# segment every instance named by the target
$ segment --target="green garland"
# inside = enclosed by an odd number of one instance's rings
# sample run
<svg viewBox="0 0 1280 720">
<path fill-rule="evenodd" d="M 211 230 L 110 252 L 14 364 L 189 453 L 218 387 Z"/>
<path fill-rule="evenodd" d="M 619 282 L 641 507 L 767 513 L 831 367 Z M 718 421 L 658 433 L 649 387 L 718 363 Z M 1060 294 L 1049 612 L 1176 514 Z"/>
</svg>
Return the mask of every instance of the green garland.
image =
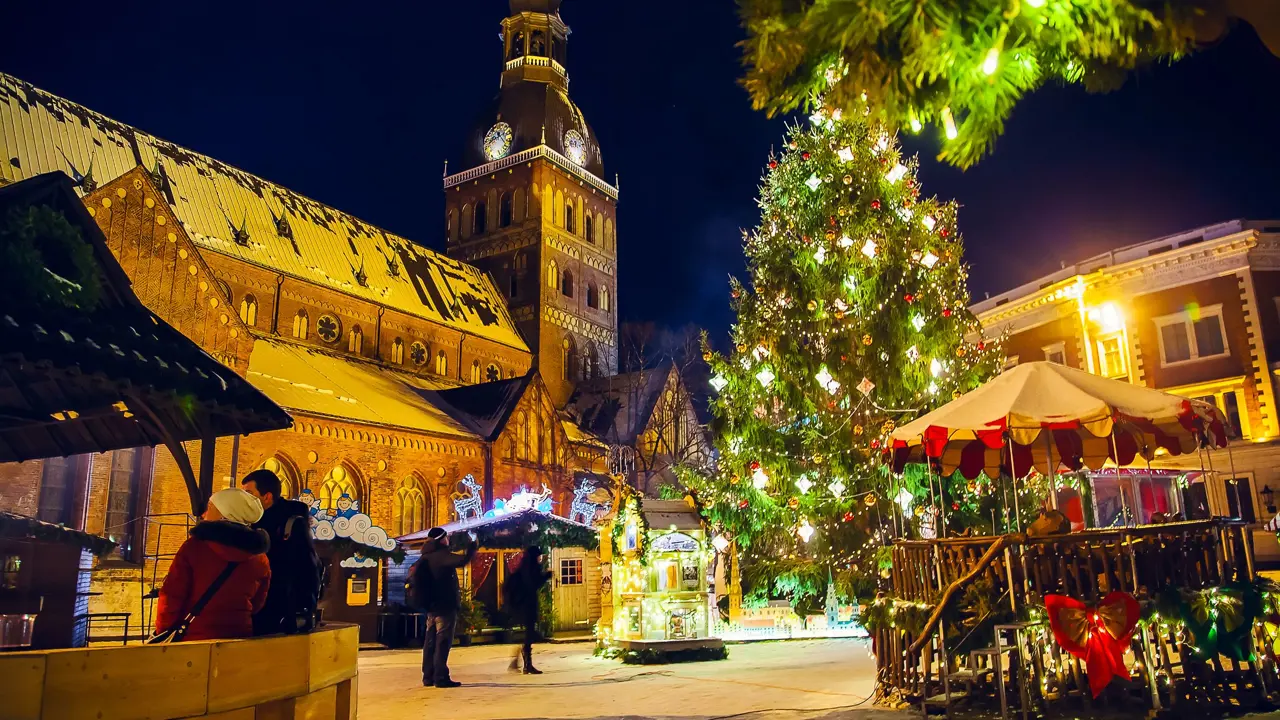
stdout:
<svg viewBox="0 0 1280 720">
<path fill-rule="evenodd" d="M 875 598 L 866 608 L 861 617 L 862 626 L 870 632 L 875 632 L 882 629 L 895 628 L 913 635 L 918 634 L 923 628 L 934 607 L 930 604 L 901 600 L 887 596 Z"/>
<path fill-rule="evenodd" d="M 643 510 L 643 496 L 637 493 L 633 493 L 622 503 L 623 511 L 615 520 L 611 533 L 611 542 L 613 555 L 619 557 L 623 556 L 623 540 L 628 518 L 634 516 L 636 520 L 637 530 L 637 540 L 636 555 L 641 565 L 647 567 L 649 562 L 648 553 L 648 533 L 650 529 Z"/>
<path fill-rule="evenodd" d="M 10 209 L 0 224 L 0 283 L 5 288 L 6 300 L 11 307 L 26 308 L 55 308 L 92 312 L 100 302 L 101 285 L 92 246 L 84 240 L 79 229 L 70 223 L 62 213 L 46 205 Z"/>
<path fill-rule="evenodd" d="M 117 547 L 117 543 L 102 537 L 57 525 L 40 521 L 26 516 L 0 511 L 0 538 L 24 540 L 34 540 L 42 542 L 74 545 L 89 551 L 95 556 L 102 557 L 110 554 Z"/>
</svg>

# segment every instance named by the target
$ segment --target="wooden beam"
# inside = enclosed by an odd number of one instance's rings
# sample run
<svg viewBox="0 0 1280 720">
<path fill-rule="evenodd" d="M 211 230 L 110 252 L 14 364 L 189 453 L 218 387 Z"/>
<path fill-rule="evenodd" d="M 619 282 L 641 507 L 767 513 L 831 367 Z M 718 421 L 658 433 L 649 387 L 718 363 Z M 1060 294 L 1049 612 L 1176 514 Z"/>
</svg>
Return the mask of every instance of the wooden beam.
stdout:
<svg viewBox="0 0 1280 720">
<path fill-rule="evenodd" d="M 145 422 L 152 426 L 152 431 L 162 439 L 165 446 L 171 453 L 186 484 L 193 515 L 198 517 L 203 515 L 207 503 L 208 495 L 202 494 L 200 486 L 192 469 L 186 449 L 152 407 L 135 394 L 128 397 L 128 405 L 140 423 Z"/>
<path fill-rule="evenodd" d="M 214 493 L 214 472 L 216 445 L 217 437 L 211 433 L 207 433 L 201 440 L 199 478 L 199 485 L 202 497 L 207 500 Z"/>
</svg>

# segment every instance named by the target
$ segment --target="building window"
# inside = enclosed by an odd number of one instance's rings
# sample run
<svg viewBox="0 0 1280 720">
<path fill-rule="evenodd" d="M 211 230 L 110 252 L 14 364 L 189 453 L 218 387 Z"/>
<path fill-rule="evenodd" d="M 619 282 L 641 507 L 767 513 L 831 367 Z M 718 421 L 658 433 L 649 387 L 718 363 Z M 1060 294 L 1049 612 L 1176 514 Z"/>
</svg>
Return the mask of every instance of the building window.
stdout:
<svg viewBox="0 0 1280 720">
<path fill-rule="evenodd" d="M 471 381 L 473 384 L 477 384 L 481 382 L 481 363 L 477 360 L 473 362 L 471 369 Z"/>
<path fill-rule="evenodd" d="M 317 495 L 321 510 L 328 511 L 329 515 L 334 516 L 343 512 L 358 511 L 359 492 L 351 474 L 345 467 L 340 466 L 332 468 L 325 478 Z"/>
<path fill-rule="evenodd" d="M 501 379 L 501 373 L 500 369 L 497 365 L 490 363 L 485 370 L 485 380 L 488 382 L 494 382 Z"/>
<path fill-rule="evenodd" d="M 144 537 L 138 521 L 144 516 L 149 492 L 149 483 L 145 479 L 151 468 L 150 455 L 154 453 L 154 448 L 120 449 L 112 452 L 103 534 L 117 543 L 116 553 L 124 559 L 134 562 L 142 562 Z"/>
<path fill-rule="evenodd" d="M 519 437 L 517 446 L 518 458 L 521 460 L 529 460 L 529 430 L 527 414 L 523 411 L 518 412 L 517 432 Z"/>
<path fill-rule="evenodd" d="M 1099 338 L 1097 344 L 1101 375 L 1110 378 L 1119 378 L 1127 376 L 1127 350 L 1124 340 L 1123 334 L 1119 333 Z"/>
<path fill-rule="evenodd" d="M 246 294 L 242 300 L 240 308 L 240 319 L 247 325 L 252 327 L 256 325 L 258 306 L 257 299 L 251 294 Z"/>
<path fill-rule="evenodd" d="M 413 364 L 420 367 L 426 364 L 430 356 L 428 349 L 424 344 L 418 341 L 414 341 L 410 346 L 410 359 Z"/>
<path fill-rule="evenodd" d="M 438 352 L 436 359 L 436 373 L 439 375 L 444 376 L 448 374 L 448 359 L 443 350 Z"/>
<path fill-rule="evenodd" d="M 474 222 L 473 229 L 475 235 L 483 234 L 487 228 L 487 207 L 485 202 L 478 202 L 475 207 L 474 216 Z"/>
<path fill-rule="evenodd" d="M 37 517 L 42 521 L 82 529 L 81 519 L 77 515 L 77 497 L 83 495 L 85 470 L 88 456 L 78 456 L 49 458 L 43 462 Z"/>
<path fill-rule="evenodd" d="M 505 228 L 512 224 L 513 211 L 512 204 L 512 196 L 510 192 L 504 192 L 501 197 L 500 202 L 499 226 Z"/>
<path fill-rule="evenodd" d="M 402 481 L 393 498 L 392 529 L 393 535 L 397 537 L 421 531 L 427 527 L 428 505 L 425 492 L 420 481 L 415 478 L 409 478 Z"/>
<path fill-rule="evenodd" d="M 517 298 L 519 286 L 517 277 L 513 272 L 509 278 L 509 298 L 513 299 Z"/>
<path fill-rule="evenodd" d="M 404 364 L 404 343 L 402 339 L 398 337 L 393 342 L 391 348 L 391 362 L 395 364 Z"/>
<path fill-rule="evenodd" d="M 597 287 L 594 283 L 588 283 L 587 290 L 587 295 L 586 299 L 588 307 L 595 309 L 599 309 L 600 305 L 599 298 L 599 291 Z"/>
<path fill-rule="evenodd" d="M 1043 349 L 1046 361 L 1062 365 L 1066 365 L 1065 354 L 1065 342 L 1058 342 L 1044 347 Z"/>
<path fill-rule="evenodd" d="M 293 337 L 297 339 L 306 340 L 309 334 L 309 316 L 305 310 L 299 310 L 295 316 L 293 327 Z"/>
<path fill-rule="evenodd" d="M 1226 478 L 1224 488 L 1227 500 L 1229 517 L 1242 519 L 1248 522 L 1256 522 L 1256 515 L 1254 507 L 1252 486 L 1249 477 Z"/>
<path fill-rule="evenodd" d="M 575 379 L 575 375 L 573 366 L 576 360 L 573 343 L 571 339 L 567 338 L 562 342 L 562 380 L 571 380 Z"/>
<path fill-rule="evenodd" d="M 560 281 L 558 267 L 556 262 L 553 258 L 548 264 L 547 281 L 548 286 L 552 288 L 558 288 Z"/>
<path fill-rule="evenodd" d="M 560 290 L 562 295 L 571 298 L 574 296 L 574 279 L 573 275 L 569 270 L 565 270 L 562 274 Z"/>
<path fill-rule="evenodd" d="M 349 333 L 349 345 L 348 349 L 350 353 L 361 354 L 363 347 L 363 337 L 361 328 L 358 326 L 354 326 Z"/>
<path fill-rule="evenodd" d="M 1241 398 L 1238 390 L 1228 389 L 1216 394 L 1197 396 L 1192 399 L 1214 406 L 1223 413 L 1226 421 L 1226 431 L 1229 439 L 1234 440 L 1248 438 L 1250 434 L 1246 423 L 1248 415 L 1242 416 L 1240 410 Z"/>
<path fill-rule="evenodd" d="M 584 581 L 583 562 L 582 558 L 573 558 L 569 559 L 560 559 L 559 579 L 561 585 L 582 585 Z"/>
<path fill-rule="evenodd" d="M 594 230 L 595 224 L 594 219 L 590 213 L 587 213 L 584 222 L 584 226 L 585 236 L 588 241 L 594 244 L 595 240 Z"/>
<path fill-rule="evenodd" d="M 1217 305 L 1162 317 L 1155 320 L 1158 330 L 1162 366 L 1227 355 L 1229 350 L 1222 318 L 1222 305 Z"/>
<path fill-rule="evenodd" d="M 571 233 L 575 233 L 575 215 L 573 203 L 567 199 L 564 208 L 564 226 L 567 232 Z"/>
<path fill-rule="evenodd" d="M 599 305 L 601 310 L 609 311 L 610 307 L 610 296 L 608 287 L 601 287 L 600 292 L 600 300 Z"/>
</svg>

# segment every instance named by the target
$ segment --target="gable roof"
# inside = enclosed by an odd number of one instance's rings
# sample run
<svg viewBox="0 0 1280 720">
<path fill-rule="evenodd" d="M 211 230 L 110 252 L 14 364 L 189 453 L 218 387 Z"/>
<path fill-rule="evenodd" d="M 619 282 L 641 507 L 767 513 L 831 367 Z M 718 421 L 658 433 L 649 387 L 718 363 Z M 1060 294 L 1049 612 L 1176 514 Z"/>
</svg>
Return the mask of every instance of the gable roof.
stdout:
<svg viewBox="0 0 1280 720">
<path fill-rule="evenodd" d="M 569 402 L 569 410 L 577 417 L 579 425 L 585 430 L 606 440 L 631 446 L 647 426 L 650 418 L 674 368 L 670 361 L 663 361 L 652 368 L 629 373 L 597 378 L 579 383 Z"/>
<path fill-rule="evenodd" d="M 70 308 L 47 301 L 47 294 L 34 303 L 11 300 L 0 313 L 0 417 L 0 463 L 163 444 L 169 437 L 181 441 L 286 428 L 293 423 L 287 413 L 254 387 L 151 312 L 137 298 L 101 232 L 74 191 L 71 180 L 61 173 L 53 173 L 0 188 L 0 218 L 10 210 L 41 206 L 55 210 L 70 222 L 93 251 L 92 269 L 103 289 L 95 306 Z M 60 266 L 57 245 L 49 241 L 39 247 L 46 270 Z"/>
<path fill-rule="evenodd" d="M 222 162 L 158 138 L 0 72 L 0 184 L 19 181 L 45 172 L 64 171 L 73 176 L 82 195 L 138 166 L 146 169 L 193 241 L 202 248 L 397 310 L 527 352 L 528 348 L 509 315 L 506 303 L 489 277 L 476 268 L 434 252 L 355 217 Z"/>
<path fill-rule="evenodd" d="M 500 435 L 519 402 L 536 376 L 536 369 L 531 368 L 524 376 L 444 390 L 425 390 L 419 391 L 423 398 L 458 422 L 491 443 Z"/>
</svg>

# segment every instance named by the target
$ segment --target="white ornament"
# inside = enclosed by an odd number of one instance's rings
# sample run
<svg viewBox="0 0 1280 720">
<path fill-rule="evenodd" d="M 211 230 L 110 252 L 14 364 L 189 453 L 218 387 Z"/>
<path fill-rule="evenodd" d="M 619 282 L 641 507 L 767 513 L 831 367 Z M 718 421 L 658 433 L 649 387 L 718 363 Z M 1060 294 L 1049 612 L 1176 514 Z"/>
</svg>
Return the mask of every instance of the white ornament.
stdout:
<svg viewBox="0 0 1280 720">
<path fill-rule="evenodd" d="M 840 387 L 840 383 L 834 379 L 825 365 L 823 365 L 816 377 L 821 386 L 827 390 L 831 394 L 835 394 Z"/>
<path fill-rule="evenodd" d="M 797 529 L 797 533 L 806 544 L 811 538 L 815 532 L 815 529 L 811 526 L 807 520 L 802 518 L 801 522 Z"/>
<path fill-rule="evenodd" d="M 752 353 L 757 361 L 761 360 L 765 357 L 768 357 L 770 354 L 769 350 L 763 345 L 759 345 L 755 348 L 754 348 Z"/>
<path fill-rule="evenodd" d="M 909 360 L 914 363 L 918 360 L 920 356 L 920 352 L 918 351 L 917 347 L 913 345 L 905 352 Z"/>
<path fill-rule="evenodd" d="M 922 265 L 930 269 L 935 266 L 939 259 L 939 257 L 929 250 L 922 257 L 920 261 Z"/>
<path fill-rule="evenodd" d="M 901 508 L 904 514 L 909 513 L 913 499 L 913 495 L 904 487 L 899 492 L 895 498 L 896 501 Z"/>
<path fill-rule="evenodd" d="M 813 257 L 815 261 L 819 264 L 824 263 L 826 258 L 826 253 L 825 248 L 819 247 L 814 253 Z"/>
<path fill-rule="evenodd" d="M 922 330 L 926 322 L 922 315 L 916 314 L 912 317 L 911 323 L 917 332 Z"/>
<path fill-rule="evenodd" d="M 718 373 L 710 379 L 710 384 L 717 393 L 721 392 L 728 383 L 727 379 Z"/>
<path fill-rule="evenodd" d="M 931 382 L 927 389 L 930 395 L 936 395 L 938 391 L 938 387 L 936 382 Z"/>
<path fill-rule="evenodd" d="M 841 498 L 846 488 L 843 482 L 838 478 L 829 483 L 829 488 L 833 495 L 837 499 Z"/>
<path fill-rule="evenodd" d="M 928 230 L 932 231 L 936 225 L 936 220 L 931 216 L 925 216 L 922 218 L 922 222 Z"/>
<path fill-rule="evenodd" d="M 776 377 L 775 375 L 768 366 L 764 366 L 757 372 L 755 376 L 762 386 L 767 389 Z"/>
<path fill-rule="evenodd" d="M 875 146 L 877 153 L 884 153 L 889 147 L 889 137 L 886 135 L 881 135 Z M 903 167 L 900 164 L 899 167 Z"/>
<path fill-rule="evenodd" d="M 809 187 L 811 191 L 816 191 L 818 187 L 822 184 L 822 180 L 815 174 L 805 181 L 805 184 Z"/>
<path fill-rule="evenodd" d="M 838 245 L 842 248 L 846 249 L 852 246 L 854 242 L 850 237 L 846 235 L 842 235 L 838 241 Z"/>
<path fill-rule="evenodd" d="M 757 467 L 752 476 L 753 486 L 758 490 L 762 490 L 767 486 L 769 479 L 763 468 Z"/>
<path fill-rule="evenodd" d="M 802 494 L 806 494 L 813 484 L 808 478 L 807 476 L 801 476 L 799 480 L 796 481 L 796 485 Z"/>
<path fill-rule="evenodd" d="M 904 165 L 898 162 L 886 175 L 886 179 L 891 183 L 897 183 L 907 174 L 908 168 Z"/>
<path fill-rule="evenodd" d="M 935 378 L 940 376 L 943 371 L 943 367 L 940 361 L 936 357 L 930 361 L 930 372 Z"/>
<path fill-rule="evenodd" d="M 722 534 L 718 534 L 713 538 L 712 543 L 713 546 L 718 553 L 724 553 L 731 542 Z"/>
<path fill-rule="evenodd" d="M 848 147 L 845 147 L 838 150 L 837 155 L 842 162 L 848 163 L 853 161 L 854 157 L 852 149 Z"/>
<path fill-rule="evenodd" d="M 833 305 L 838 311 L 843 312 L 848 310 L 849 306 L 841 298 L 837 298 L 833 301 Z"/>
<path fill-rule="evenodd" d="M 861 249 L 862 253 L 869 258 L 875 258 L 877 251 L 877 245 L 872 239 L 868 239 Z"/>
<path fill-rule="evenodd" d="M 865 376 L 856 388 L 865 395 L 869 396 L 872 391 L 875 387 L 875 384 L 867 378 Z"/>
</svg>

